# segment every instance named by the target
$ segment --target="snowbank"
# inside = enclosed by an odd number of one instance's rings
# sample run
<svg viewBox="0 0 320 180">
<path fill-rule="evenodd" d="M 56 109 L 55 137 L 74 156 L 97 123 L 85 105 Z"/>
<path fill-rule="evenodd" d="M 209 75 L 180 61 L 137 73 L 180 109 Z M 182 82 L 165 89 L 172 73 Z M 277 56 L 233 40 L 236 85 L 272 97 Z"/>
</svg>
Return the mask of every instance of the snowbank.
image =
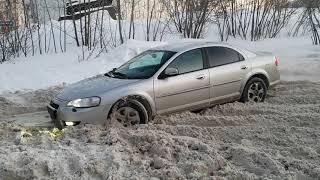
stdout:
<svg viewBox="0 0 320 180">
<path fill-rule="evenodd" d="M 16 59 L 12 61 L 0 64 L 0 92 L 9 91 L 26 90 L 30 89 L 31 90 L 46 88 L 66 83 L 72 83 L 100 74 L 108 72 L 113 68 L 117 67 L 143 51 L 164 43 L 158 42 L 142 42 L 132 40 L 106 54 L 102 54 L 101 56 L 96 58 L 94 54 L 89 60 L 81 61 L 82 57 L 82 53 L 81 48 L 70 50 L 66 53 L 54 54 Z"/>
<path fill-rule="evenodd" d="M 81 49 L 75 49 L 62 54 L 54 54 L 17 59 L 12 62 L 7 62 L 0 65 L 0 92 L 30 89 L 39 89 L 62 84 L 68 84 L 76 82 L 80 80 L 104 73 L 122 64 L 139 53 L 153 47 L 165 44 L 167 42 L 148 42 L 142 41 L 130 40 L 121 46 L 112 50 L 108 54 L 103 54 L 99 57 L 94 57 L 97 55 L 92 55 L 87 61 L 80 61 L 82 54 Z M 251 42 L 231 39 L 229 43 L 254 51 L 268 51 L 272 52 L 279 57 L 281 63 L 280 66 L 282 80 L 306 80 L 316 82 L 320 82 L 320 47 L 311 45 L 307 37 L 301 37 L 297 38 L 285 38 L 271 39 L 255 42 Z M 178 41 L 199 41 L 190 39 L 181 40 L 177 39 L 171 39 L 167 43 L 174 43 Z M 216 40 L 209 38 L 205 41 Z"/>
</svg>

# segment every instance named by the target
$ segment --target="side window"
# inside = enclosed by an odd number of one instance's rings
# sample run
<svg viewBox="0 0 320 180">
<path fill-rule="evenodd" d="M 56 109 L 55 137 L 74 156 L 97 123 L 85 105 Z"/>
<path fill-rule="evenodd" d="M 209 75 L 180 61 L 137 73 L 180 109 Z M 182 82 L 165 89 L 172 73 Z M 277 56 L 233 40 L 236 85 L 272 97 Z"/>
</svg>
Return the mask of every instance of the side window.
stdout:
<svg viewBox="0 0 320 180">
<path fill-rule="evenodd" d="M 244 58 L 241 54 L 234 50 L 229 48 L 223 47 L 209 47 L 211 48 L 206 48 L 207 50 L 210 67 L 215 67 L 219 66 L 233 63 L 237 62 L 245 60 L 244 59 Z"/>
<path fill-rule="evenodd" d="M 243 55 L 239 53 L 238 52 L 239 59 L 240 61 L 244 61 L 245 59 Z"/>
<path fill-rule="evenodd" d="M 179 70 L 179 74 L 182 74 L 199 70 L 202 70 L 204 67 L 202 51 L 201 49 L 194 49 L 196 50 L 192 50 L 185 53 L 176 58 L 168 67 L 172 68 L 176 68 Z"/>
</svg>

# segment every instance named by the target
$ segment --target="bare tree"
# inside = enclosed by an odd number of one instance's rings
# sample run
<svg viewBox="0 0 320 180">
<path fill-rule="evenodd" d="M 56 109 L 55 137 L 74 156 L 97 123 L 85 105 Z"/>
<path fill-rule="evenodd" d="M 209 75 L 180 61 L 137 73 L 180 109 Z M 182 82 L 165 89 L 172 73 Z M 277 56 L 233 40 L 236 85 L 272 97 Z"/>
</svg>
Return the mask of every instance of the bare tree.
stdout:
<svg viewBox="0 0 320 180">
<path fill-rule="evenodd" d="M 142 15 L 145 20 L 143 23 L 144 27 L 145 40 L 150 41 L 162 40 L 164 34 L 168 27 L 170 22 L 168 18 L 165 13 L 166 13 L 166 8 L 163 4 L 156 0 L 146 0 L 146 3 L 141 6 L 142 5 L 138 6 L 143 10 Z"/>
<path fill-rule="evenodd" d="M 254 41 L 265 38 L 273 38 L 277 36 L 280 32 L 288 23 L 295 10 L 289 7 L 289 0 L 224 0 L 219 0 L 215 12 L 215 21 L 217 24 L 220 31 L 220 36 L 222 41 L 227 40 L 230 35 L 234 37 L 239 36 L 243 39 L 247 39 L 250 37 L 250 41 Z"/>
<path fill-rule="evenodd" d="M 37 0 L 35 0 L 34 2 L 35 6 L 36 18 L 37 25 L 36 23 L 37 33 L 38 43 L 39 53 L 42 54 L 42 46 L 40 32 L 40 22 L 39 11 L 38 4 Z"/>
<path fill-rule="evenodd" d="M 44 0 L 45 5 L 46 7 L 46 11 L 47 11 L 50 24 L 51 28 L 50 27 L 51 30 L 52 38 L 54 46 L 55 53 L 57 53 L 57 49 L 56 44 L 55 35 L 54 31 L 53 26 L 51 15 L 49 11 L 48 5 L 47 4 L 47 0 Z"/>
<path fill-rule="evenodd" d="M 202 34 L 205 27 L 210 20 L 210 16 L 214 9 L 209 7 L 215 6 L 213 5 L 217 2 L 210 0 L 162 0 L 166 7 L 167 11 L 172 20 L 178 32 L 182 33 L 184 37 L 189 38 L 201 38 Z"/>
<path fill-rule="evenodd" d="M 302 13 L 299 17 L 299 20 L 297 21 L 293 35 L 297 35 L 300 31 L 311 33 L 312 42 L 316 45 L 320 45 L 320 0 L 300 0 L 300 2 L 303 6 L 304 8 Z"/>
<path fill-rule="evenodd" d="M 121 10 L 121 0 L 117 0 L 117 5 L 118 15 L 117 19 L 118 18 L 119 37 L 120 37 L 121 44 L 125 43 L 124 42 L 122 31 L 122 26 L 121 19 L 122 21 Z"/>
<path fill-rule="evenodd" d="M 75 13 L 73 7 L 69 8 L 71 9 L 71 13 L 73 26 L 74 28 L 75 38 L 78 48 L 80 45 L 78 35 L 76 22 L 75 19 Z M 67 0 L 70 2 L 68 2 L 71 6 L 72 2 L 71 0 Z"/>
<path fill-rule="evenodd" d="M 135 20 L 134 22 L 135 18 L 136 2 L 135 0 L 132 0 L 131 5 L 130 21 L 129 30 L 129 39 L 135 39 Z"/>
</svg>

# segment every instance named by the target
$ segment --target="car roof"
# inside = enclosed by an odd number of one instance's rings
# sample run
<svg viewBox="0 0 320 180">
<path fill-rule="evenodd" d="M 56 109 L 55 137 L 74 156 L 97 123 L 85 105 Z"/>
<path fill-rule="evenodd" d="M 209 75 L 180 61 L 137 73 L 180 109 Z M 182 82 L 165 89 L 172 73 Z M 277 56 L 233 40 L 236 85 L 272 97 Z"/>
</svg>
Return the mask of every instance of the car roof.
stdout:
<svg viewBox="0 0 320 180">
<path fill-rule="evenodd" d="M 256 54 L 243 48 L 241 48 L 231 45 L 227 43 L 217 42 L 199 41 L 185 41 L 187 42 L 182 41 L 180 42 L 173 42 L 175 43 L 169 42 L 168 44 L 156 47 L 150 50 L 160 50 L 176 52 L 178 53 L 183 52 L 188 50 L 193 49 L 211 46 L 219 46 L 228 47 L 236 50 L 241 52 L 244 55 L 248 57 L 255 57 L 256 55 Z"/>
<path fill-rule="evenodd" d="M 159 46 L 155 48 L 151 49 L 154 50 L 164 50 L 177 52 L 181 52 L 186 50 L 191 49 L 199 48 L 207 46 L 214 46 L 221 45 L 225 46 L 227 45 L 231 47 L 230 45 L 224 43 L 212 42 L 198 41 L 195 41 L 191 42 L 180 42 L 170 43 L 166 45 Z"/>
</svg>

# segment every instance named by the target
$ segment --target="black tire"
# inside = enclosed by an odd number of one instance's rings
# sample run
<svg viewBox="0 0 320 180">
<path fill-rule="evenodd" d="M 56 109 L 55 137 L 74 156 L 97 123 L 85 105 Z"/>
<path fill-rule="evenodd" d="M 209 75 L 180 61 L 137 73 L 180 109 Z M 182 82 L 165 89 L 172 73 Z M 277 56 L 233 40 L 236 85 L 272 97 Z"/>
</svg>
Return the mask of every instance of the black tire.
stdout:
<svg viewBox="0 0 320 180">
<path fill-rule="evenodd" d="M 60 130 L 64 129 L 65 127 L 65 125 L 62 121 L 58 120 L 53 120 L 54 126 L 54 127 L 59 129 Z"/>
<path fill-rule="evenodd" d="M 240 101 L 246 103 L 244 102 L 249 102 L 249 101 L 258 103 L 260 102 L 264 102 L 266 98 L 267 94 L 267 90 L 268 90 L 266 83 L 263 79 L 257 77 L 253 77 L 255 78 L 250 79 L 247 83 L 242 94 Z M 254 89 L 252 89 L 250 88 L 257 85 L 259 85 L 258 88 Z M 253 93 L 249 93 L 250 89 L 253 91 L 255 92 Z M 254 98 L 250 97 L 253 96 Z M 263 94 L 262 92 L 263 89 Z M 254 99 L 256 100 L 253 100 Z"/>
<path fill-rule="evenodd" d="M 121 100 L 119 101 L 113 106 L 112 111 L 110 115 L 110 118 L 114 118 L 114 119 L 118 120 L 115 115 L 115 114 L 119 109 L 128 107 L 133 109 L 137 111 L 139 115 L 140 121 L 140 122 L 136 124 L 132 124 L 132 125 L 143 124 L 147 124 L 149 120 L 148 112 L 147 111 L 143 104 L 136 100 L 132 99 L 128 99 L 124 100 Z M 123 123 L 124 126 L 127 127 L 126 123 Z"/>
<path fill-rule="evenodd" d="M 200 110 L 195 110 L 189 111 L 192 113 L 196 114 L 200 114 L 206 109 L 198 109 Z"/>
</svg>

